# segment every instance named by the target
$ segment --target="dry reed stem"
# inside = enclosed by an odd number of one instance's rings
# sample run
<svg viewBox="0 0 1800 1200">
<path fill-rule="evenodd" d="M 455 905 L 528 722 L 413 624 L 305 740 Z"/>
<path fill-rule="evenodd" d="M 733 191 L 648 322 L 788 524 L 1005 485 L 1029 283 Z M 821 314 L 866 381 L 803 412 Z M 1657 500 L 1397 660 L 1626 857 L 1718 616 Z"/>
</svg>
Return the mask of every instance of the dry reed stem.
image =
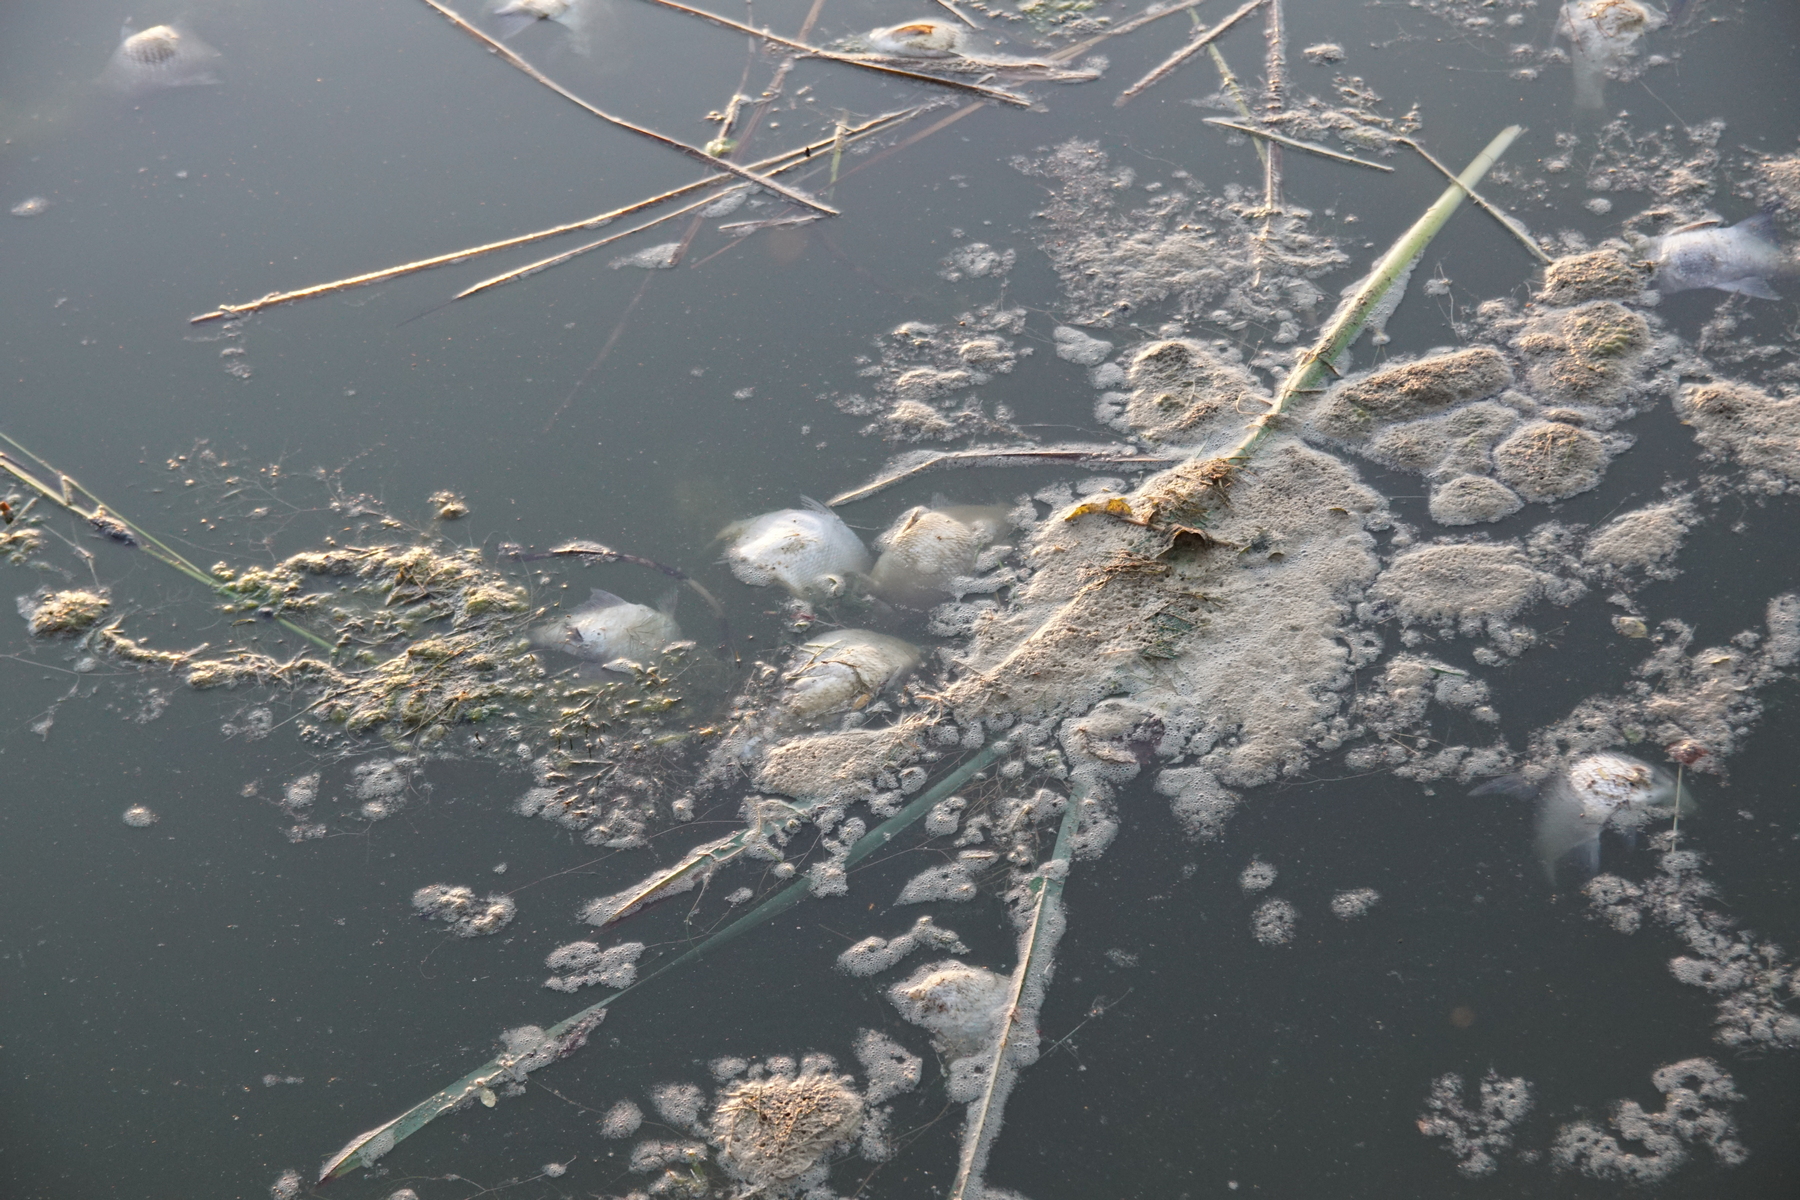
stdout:
<svg viewBox="0 0 1800 1200">
<path fill-rule="evenodd" d="M 190 318 L 190 325 L 228 318 L 249 315 L 269 307 L 337 292 L 483 256 L 498 251 L 531 244 L 582 229 L 601 227 L 623 217 L 731 178 L 726 173 L 717 173 L 581 221 L 555 226 L 510 238 L 288 292 L 271 293 L 259 299 L 239 305 L 221 305 L 218 309 Z M 781 172 L 797 167 L 814 152 L 832 148 L 835 138 L 812 143 L 754 163 L 755 169 Z M 915 107 L 879 115 L 847 131 L 854 136 L 872 132 L 883 125 L 909 118 L 921 110 Z"/>
<path fill-rule="evenodd" d="M 722 16 L 670 0 L 649 0 L 649 2 L 697 17 L 733 30 L 802 52 L 806 55 L 923 82 L 965 90 L 1022 107 L 1030 107 L 1031 99 L 1017 93 L 912 70 L 890 66 L 870 58 L 837 53 L 732 20 Z"/>
<path fill-rule="evenodd" d="M 1134 97 L 1163 79 L 1190 58 L 1233 27 L 1236 23 L 1266 2 L 1266 0 L 1248 0 L 1242 6 L 1216 25 L 1198 35 L 1127 89 L 1113 103 L 1120 108 Z"/>
<path fill-rule="evenodd" d="M 1237 123 L 1223 118 L 1209 117 L 1204 119 L 1205 123 L 1236 131 L 1258 139 L 1262 139 L 1338 161 L 1384 172 L 1392 173 L 1395 168 L 1339 152 L 1318 144 L 1295 139 L 1261 128 Z"/>
<path fill-rule="evenodd" d="M 509 64 L 589 113 L 613 125 L 676 150 L 716 168 L 766 188 L 794 202 L 828 215 L 840 215 L 838 210 L 802 193 L 789 189 L 769 178 L 668 136 L 605 112 L 556 83 L 502 43 L 470 23 L 437 0 L 422 1 L 464 32 L 486 45 Z"/>
<path fill-rule="evenodd" d="M 1399 136 L 1396 140 L 1412 148 L 1441 173 L 1456 183 L 1475 204 L 1489 213 L 1520 241 L 1541 262 L 1547 264 L 1554 260 L 1531 238 L 1528 232 L 1512 217 L 1488 201 L 1473 189 L 1463 185 L 1451 171 L 1413 139 Z"/>
</svg>

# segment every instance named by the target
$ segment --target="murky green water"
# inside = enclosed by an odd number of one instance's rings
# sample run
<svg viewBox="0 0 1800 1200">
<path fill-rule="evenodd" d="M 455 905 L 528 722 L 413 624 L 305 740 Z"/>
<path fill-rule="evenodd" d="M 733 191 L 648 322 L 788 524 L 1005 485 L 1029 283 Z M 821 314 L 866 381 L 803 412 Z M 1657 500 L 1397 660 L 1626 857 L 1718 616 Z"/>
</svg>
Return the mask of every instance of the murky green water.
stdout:
<svg viewBox="0 0 1800 1200">
<path fill-rule="evenodd" d="M 1025 358 L 979 391 L 1043 440 L 1101 440 L 1085 373 L 1052 353 L 1060 285 L 1039 245 L 1045 184 L 1008 164 L 1075 137 L 1093 140 L 1141 186 L 1185 170 L 1212 190 L 1262 184 L 1252 149 L 1200 123 L 1218 78 L 1204 56 L 1123 109 L 1115 95 L 1188 35 L 1185 15 L 1109 43 L 1102 81 L 1028 87 L 1044 111 L 989 106 L 828 186 L 824 163 L 802 182 L 844 210 L 839 219 L 732 240 L 706 223 L 679 270 L 608 269 L 611 258 L 683 236 L 682 221 L 487 295 L 437 310 L 457 290 L 546 252 L 531 248 L 215 325 L 186 322 L 212 308 L 600 213 L 696 177 L 693 163 L 600 123 L 505 66 L 416 0 L 270 5 L 204 0 L 175 13 L 114 5 L 14 6 L 0 16 L 0 204 L 47 199 L 40 216 L 0 218 L 0 427 L 199 563 L 262 563 L 345 532 L 328 483 L 427 525 L 431 492 L 455 489 L 473 512 L 444 533 L 483 548 L 585 537 L 684 568 L 722 598 L 745 659 L 778 637 L 777 598 L 733 581 L 712 539 L 724 522 L 863 483 L 893 452 L 829 399 L 855 390 L 874 339 L 904 321 L 948 322 L 997 298 L 1026 309 Z M 730 805 L 659 833 L 650 852 L 600 852 L 508 809 L 529 779 L 482 762 L 429 761 L 403 815 L 374 825 L 356 819 L 349 759 L 318 760 L 287 723 L 305 701 L 252 689 L 191 693 L 175 678 L 109 663 L 79 674 L 65 645 L 32 641 L 19 623 L 0 640 L 0 1072 L 0 1190 L 13 1197 L 257 1195 L 479 1063 L 504 1027 L 559 1020 L 580 1003 L 540 988 L 546 952 L 587 932 L 573 911 L 737 824 Z M 988 1178 L 1027 1196 L 1615 1195 L 1627 1188 L 1508 1157 L 1496 1176 L 1469 1181 L 1415 1125 L 1440 1074 L 1525 1076 L 1538 1090 L 1516 1146 L 1544 1150 L 1558 1124 L 1655 1095 L 1651 1069 L 1710 1054 L 1735 1078 L 1746 1164 L 1726 1171 L 1703 1153 L 1657 1188 L 1667 1196 L 1787 1196 L 1800 1176 L 1800 1058 L 1714 1046 L 1709 996 L 1668 976 L 1676 942 L 1656 928 L 1623 939 L 1539 884 L 1528 809 L 1321 760 L 1300 780 L 1253 790 L 1219 842 L 1185 843 L 1143 780 L 1123 793 L 1120 841 L 1068 882 L 1069 934 L 1040 1024 L 1048 1054 L 1020 1078 Z M 332 1193 L 459 1200 L 516 1180 L 518 1196 L 620 1195 L 643 1185 L 596 1123 L 613 1103 L 666 1080 L 704 1080 L 712 1058 L 824 1051 L 846 1062 L 858 1027 L 909 1033 L 873 985 L 833 969 L 845 945 L 911 923 L 884 901 L 933 857 L 903 852 L 856 872 L 850 897 L 808 904 L 611 1017 L 581 1054 L 536 1076 L 528 1097 L 447 1117 Z M 1484 191 L 1542 234 L 1570 228 L 1597 242 L 1652 200 L 1620 193 L 1610 214 L 1591 212 L 1579 172 L 1545 173 L 1560 132 L 1595 133 L 1573 109 L 1566 63 L 1520 80 L 1511 45 L 1551 48 L 1555 6 L 1288 3 L 1291 94 L 1330 97 L 1333 74 L 1361 75 L 1394 117 L 1418 105 L 1425 144 L 1459 166 L 1507 122 L 1530 126 Z M 1699 3 L 1692 21 L 1647 43 L 1672 61 L 1607 94 L 1637 132 L 1723 118 L 1721 178 L 1739 179 L 1745 155 L 1795 152 L 1800 16 L 1786 0 Z M 601 106 L 698 145 L 713 134 L 702 115 L 767 85 L 779 61 L 731 33 L 634 0 L 613 0 L 584 59 L 547 25 L 513 42 L 536 65 Z M 1785 683 L 1725 782 L 1705 779 L 1696 840 L 1732 914 L 1773 941 L 1800 946 L 1800 806 L 1790 751 L 1800 700 Z M 1795 502 L 1730 495 L 1710 508 L 1672 578 L 1639 593 L 1646 614 L 1691 621 L 1699 647 L 1759 624 L 1768 597 L 1800 584 Z M 1500 733 L 1516 748 L 1586 695 L 1625 684 L 1643 648 L 1614 636 L 1602 590 L 1532 617 L 1547 643 L 1493 674 Z M 1530 292 L 1535 264 L 1500 226 L 1466 207 L 1425 257 L 1386 354 L 1449 345 L 1473 304 Z M 1288 152 L 1286 189 L 1354 259 L 1320 287 L 1348 284 L 1443 188 L 1441 177 L 1407 156 L 1385 177 Z M 176 650 L 241 635 L 190 581 L 59 516 L 134 635 Z M 961 1120 L 927 1056 L 926 1085 L 897 1102 L 898 1156 L 832 1174 L 839 1195 L 941 1195 L 954 1173 Z M 830 126 L 947 94 L 817 61 L 800 61 L 748 156 L 830 135 Z M 119 100 L 93 86 L 126 20 L 179 19 L 218 49 L 220 83 Z M 1691 439 L 1664 404 L 1630 423 L 1639 445 L 1556 519 L 1593 524 L 1700 474 Z M 844 511 L 865 538 L 940 489 L 959 502 L 998 503 L 1072 475 L 1049 467 L 927 476 Z M 437 881 L 511 893 L 520 915 L 499 938 L 459 940 L 413 917 L 411 892 Z M 1261 855 L 1303 916 L 1292 946 L 1256 944 L 1237 873 Z M 1735 334 L 1774 348 L 1745 377 L 1792 381 L 1795 301 L 1750 301 Z M 1013 950 L 998 902 L 941 908 L 978 960 L 1005 970 Z M 271 796 L 315 768 L 329 837 L 291 845 Z M 633 918 L 628 935 L 668 949 L 720 918 L 682 898 Z M 1018 251 L 1006 279 L 941 279 L 940 259 L 971 239 Z M 832 40 L 924 10 L 829 0 L 812 36 Z M 663 582 L 617 564 L 551 577 L 648 601 Z M 1420 479 L 1359 464 L 1400 515 L 1431 533 Z M 1669 296 L 1658 310 L 1672 332 L 1696 339 L 1722 293 Z M 1259 17 L 1219 42 L 1248 84 L 1260 69 Z M 1381 905 L 1355 924 L 1326 915 L 1333 892 L 1377 887 Z M 811 6 L 764 0 L 753 21 L 793 34 Z M 1460 715 L 1431 729 L 1445 743 L 1493 737 Z M 1655 860 L 1618 849 L 1606 869 L 1642 879 Z M 1333 40 L 1348 52 L 1337 67 L 1309 62 L 1299 48 Z M 1712 203 L 1730 221 L 1754 210 L 1725 185 Z M 1492 529 L 1511 538 L 1546 518 L 1536 507 Z M 118 815 L 138 802 L 161 818 L 139 830 Z M 7 566 L 8 596 L 46 581 Z M 681 617 L 702 640 L 707 619 L 688 596 Z M 256 490 L 273 463 L 291 477 L 269 496 Z M 243 732 L 261 707 L 276 725 L 265 738 Z M 271 654 L 301 648 L 260 625 Z M 948 102 L 883 145 L 950 115 Z"/>
</svg>

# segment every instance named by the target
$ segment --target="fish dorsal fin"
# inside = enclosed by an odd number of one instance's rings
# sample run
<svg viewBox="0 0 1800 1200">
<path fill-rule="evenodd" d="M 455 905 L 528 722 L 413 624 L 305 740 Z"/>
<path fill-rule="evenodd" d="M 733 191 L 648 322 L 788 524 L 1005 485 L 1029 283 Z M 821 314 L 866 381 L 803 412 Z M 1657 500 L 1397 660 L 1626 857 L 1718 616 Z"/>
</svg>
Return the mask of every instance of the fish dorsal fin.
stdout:
<svg viewBox="0 0 1800 1200">
<path fill-rule="evenodd" d="M 590 596 L 587 602 L 582 605 L 582 609 L 597 610 L 627 604 L 628 602 L 614 594 L 594 587 L 590 592 Z"/>
<path fill-rule="evenodd" d="M 1688 223 L 1666 231 L 1663 236 L 1672 236 L 1718 226 L 1724 224 L 1720 218 L 1705 218 L 1700 220 Z"/>
<path fill-rule="evenodd" d="M 802 495 L 801 499 L 803 507 L 809 510 L 828 515 L 836 516 L 833 510 L 813 498 Z"/>
</svg>

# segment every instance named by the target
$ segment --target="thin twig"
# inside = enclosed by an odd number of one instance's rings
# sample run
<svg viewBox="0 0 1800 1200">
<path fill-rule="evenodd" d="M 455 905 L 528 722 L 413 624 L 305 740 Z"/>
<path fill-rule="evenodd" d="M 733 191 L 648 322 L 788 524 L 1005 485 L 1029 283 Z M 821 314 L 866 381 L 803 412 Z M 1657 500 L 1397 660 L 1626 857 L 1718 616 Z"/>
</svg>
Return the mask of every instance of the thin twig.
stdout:
<svg viewBox="0 0 1800 1200">
<path fill-rule="evenodd" d="M 1295 139 L 1261 128 L 1242 124 L 1221 118 L 1208 117 L 1204 119 L 1206 123 L 1235 131 L 1338 161 L 1390 173 L 1394 171 L 1393 167 L 1348 155 L 1318 144 Z"/>
<path fill-rule="evenodd" d="M 473 25 L 437 0 L 422 1 L 463 31 L 485 44 L 505 61 L 533 79 L 584 110 L 615 126 L 679 151 L 711 166 L 766 188 L 794 202 L 828 215 L 840 215 L 838 210 L 802 193 L 788 188 L 750 169 L 727 161 L 696 147 L 603 111 L 556 83 L 502 43 Z"/>
<path fill-rule="evenodd" d="M 1473 202 L 1491 215 L 1528 248 L 1539 261 L 1547 264 L 1553 260 L 1515 219 L 1488 201 L 1476 191 L 1460 183 L 1452 172 L 1418 143 L 1410 138 L 1401 136 L 1394 139 L 1416 150 L 1425 160 L 1447 177 L 1458 183 Z"/>
<path fill-rule="evenodd" d="M 966 90 L 1022 107 L 1029 107 L 1031 99 L 1017 93 L 973 83 L 887 65 L 869 58 L 837 53 L 731 20 L 725 17 L 670 0 L 650 0 L 650 2 L 819 58 L 924 82 Z"/>
<path fill-rule="evenodd" d="M 1143 466 L 1170 465 L 1184 460 L 1177 456 L 1146 455 L 1124 446 L 1099 446 L 1048 448 L 999 448 L 941 452 L 882 476 L 862 486 L 838 495 L 827 502 L 827 507 L 835 507 L 865 498 L 917 475 L 935 470 L 977 467 L 1030 466 L 1053 462 L 1062 462 L 1098 466 L 1138 465 Z"/>
<path fill-rule="evenodd" d="M 221 305 L 218 309 L 189 319 L 191 325 L 252 314 L 266 308 L 379 282 L 436 267 L 457 263 L 502 250 L 530 244 L 574 231 L 602 227 L 620 218 L 731 178 L 726 173 L 716 173 L 593 217 L 490 243 L 292 291 L 269 294 L 260 299 L 238 305 Z M 833 147 L 838 140 L 835 136 L 784 152 L 753 164 L 755 170 L 785 171 L 801 164 L 814 153 Z M 916 115 L 921 109 L 916 107 L 882 114 L 844 132 L 859 136 L 883 125 Z"/>
<path fill-rule="evenodd" d="M 462 300 L 503 285 L 520 280 L 566 262 L 609 244 L 619 241 L 715 203 L 715 197 L 704 197 L 689 204 L 660 215 L 634 227 L 486 279 L 464 289 L 452 297 L 452 301 Z"/>
<path fill-rule="evenodd" d="M 1216 25 L 1200 34 L 1138 81 L 1125 90 L 1115 101 L 1115 106 L 1122 106 L 1134 97 L 1161 80 L 1265 2 L 1265 0 L 1248 0 L 1242 6 Z"/>
</svg>

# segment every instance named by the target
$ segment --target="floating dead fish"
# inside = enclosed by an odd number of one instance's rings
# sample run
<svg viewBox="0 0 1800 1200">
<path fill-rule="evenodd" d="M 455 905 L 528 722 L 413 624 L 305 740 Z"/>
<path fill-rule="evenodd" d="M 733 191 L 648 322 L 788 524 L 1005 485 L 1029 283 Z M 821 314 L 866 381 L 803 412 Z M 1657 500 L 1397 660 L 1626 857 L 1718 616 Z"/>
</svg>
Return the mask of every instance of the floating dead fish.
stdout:
<svg viewBox="0 0 1800 1200">
<path fill-rule="evenodd" d="M 589 32 L 597 5 L 591 0 L 499 0 L 490 7 L 490 16 L 504 40 L 512 38 L 540 21 L 554 22 L 568 30 L 570 48 L 584 56 L 590 53 Z"/>
<path fill-rule="evenodd" d="M 805 508 L 781 510 L 731 524 L 718 536 L 731 542 L 725 557 L 737 579 L 753 586 L 780 585 L 796 596 L 836 597 L 844 594 L 853 578 L 868 571 L 871 557 L 861 541 L 837 515 L 811 499 L 804 499 Z"/>
<path fill-rule="evenodd" d="M 1781 299 L 1767 281 L 1787 269 L 1786 258 L 1776 238 L 1772 216 L 1765 212 L 1726 228 L 1709 221 L 1683 226 L 1652 240 L 1650 258 L 1655 267 L 1654 284 L 1663 294 L 1701 288 L 1711 288 L 1771 300 Z"/>
<path fill-rule="evenodd" d="M 1536 795 L 1539 803 L 1535 832 L 1536 851 L 1547 877 L 1554 887 L 1563 868 L 1583 882 L 1600 872 L 1600 832 L 1608 827 L 1634 841 L 1638 830 L 1652 820 L 1675 815 L 1675 781 L 1667 770 L 1620 753 L 1607 751 L 1581 757 L 1537 786 L 1516 775 L 1499 777 L 1474 790 L 1474 795 L 1508 794 L 1518 796 Z M 1681 815 L 1691 815 L 1694 805 L 1690 794 L 1680 797 Z"/>
<path fill-rule="evenodd" d="M 122 40 L 100 77 L 101 85 L 122 95 L 138 96 L 162 89 L 190 86 L 216 85 L 219 81 L 212 68 L 220 57 L 219 52 L 191 33 L 164 23 L 133 34 L 128 29 L 122 31 Z"/>
<path fill-rule="evenodd" d="M 672 615 L 676 591 L 667 592 L 656 608 L 632 603 L 603 590 L 593 589 L 587 602 L 561 618 L 533 632 L 533 641 L 541 646 L 562 651 L 613 672 L 624 673 L 653 662 L 665 647 L 682 640 L 682 633 Z"/>
<path fill-rule="evenodd" d="M 908 57 L 940 58 L 961 55 L 965 42 L 964 33 L 957 25 L 932 19 L 924 19 L 904 24 L 872 30 L 865 36 L 869 47 L 874 53 Z"/>
<path fill-rule="evenodd" d="M 1627 64 L 1637 56 L 1639 42 L 1646 33 L 1662 27 L 1666 20 L 1664 13 L 1633 0 L 1567 0 L 1560 13 L 1556 31 L 1570 42 L 1577 108 L 1596 110 L 1604 108 L 1604 85 L 1607 78 L 1619 78 Z"/>
<path fill-rule="evenodd" d="M 909 510 L 875 541 L 881 553 L 870 573 L 871 591 L 892 603 L 917 606 L 937 602 L 949 594 L 952 579 L 972 573 L 980 552 L 1003 535 L 1009 525 L 1005 508 L 974 506 L 946 506 L 935 502 L 933 507 L 918 506 Z"/>
<path fill-rule="evenodd" d="M 847 708 L 859 708 L 902 681 L 920 662 L 919 648 L 899 639 L 865 630 L 841 630 L 803 644 L 798 651 L 798 662 L 788 673 L 791 689 L 784 705 L 791 713 L 812 720 Z"/>
</svg>

